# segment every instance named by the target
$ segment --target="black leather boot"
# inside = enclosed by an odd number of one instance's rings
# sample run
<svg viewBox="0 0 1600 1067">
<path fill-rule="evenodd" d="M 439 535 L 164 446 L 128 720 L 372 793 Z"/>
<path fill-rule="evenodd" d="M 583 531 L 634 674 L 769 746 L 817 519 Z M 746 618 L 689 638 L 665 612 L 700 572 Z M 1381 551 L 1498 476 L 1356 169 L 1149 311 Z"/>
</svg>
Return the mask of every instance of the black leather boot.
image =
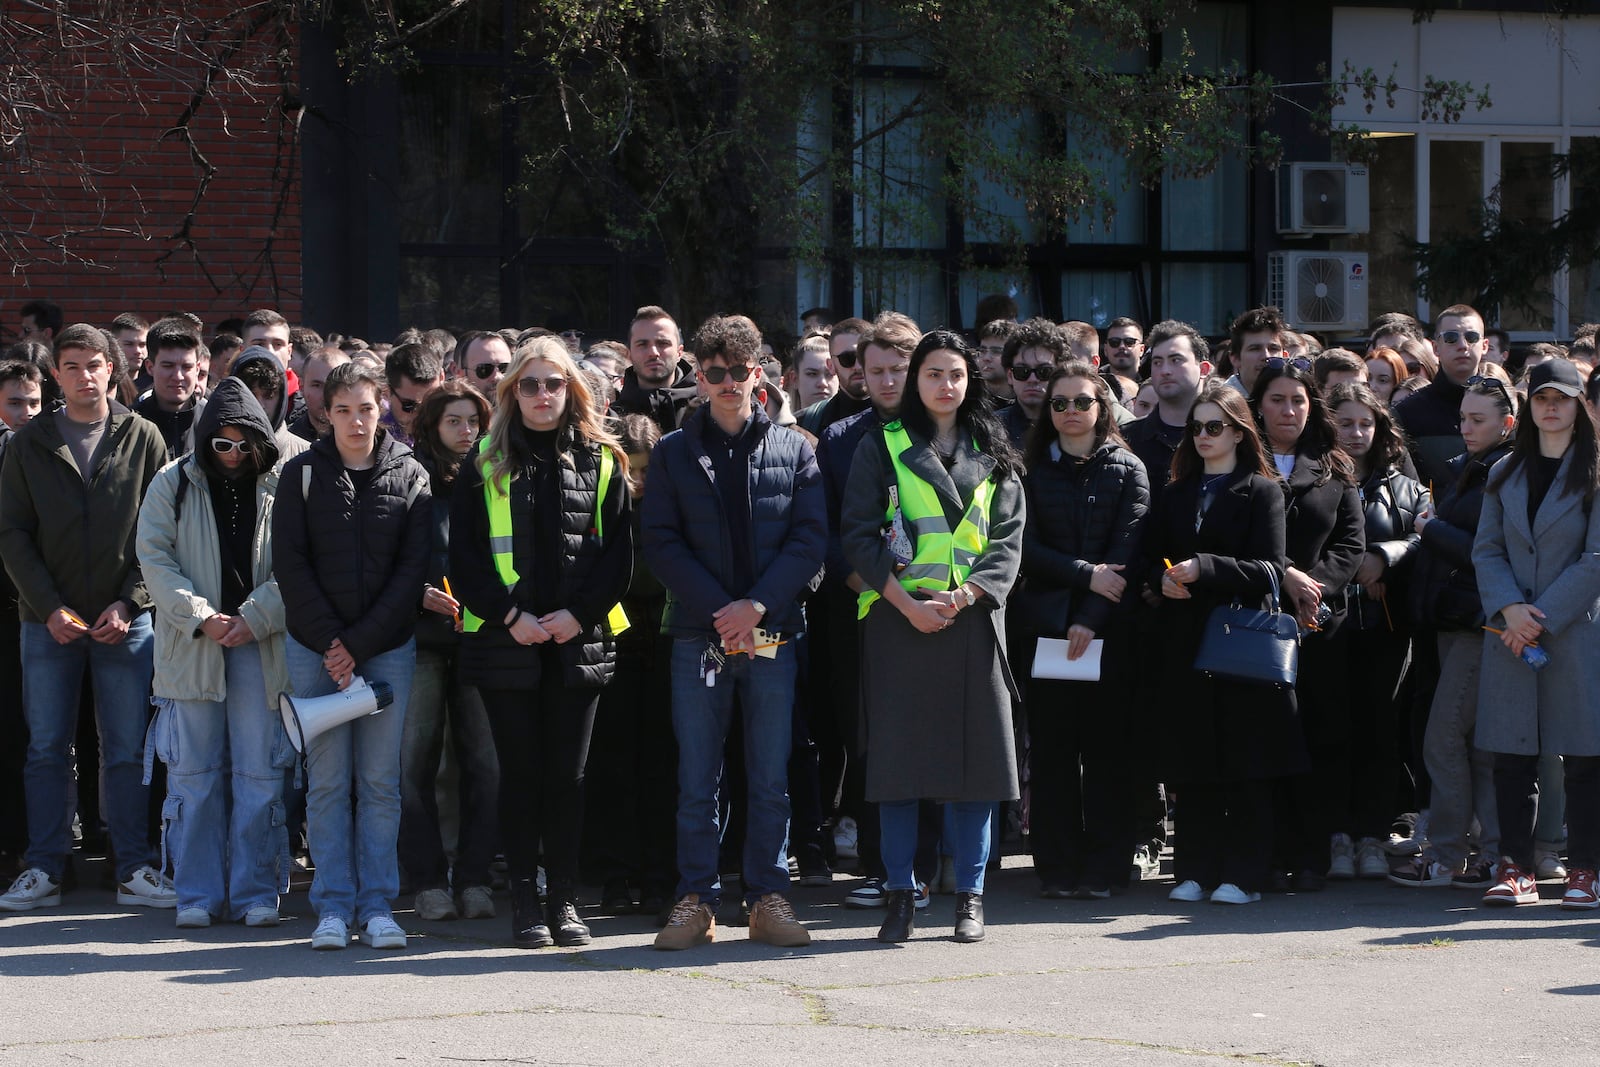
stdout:
<svg viewBox="0 0 1600 1067">
<path fill-rule="evenodd" d="M 549 927 L 544 923 L 535 883 L 532 879 L 522 878 L 513 881 L 511 885 L 513 942 L 515 947 L 530 949 L 550 946 L 554 943 Z"/>
<path fill-rule="evenodd" d="M 954 940 L 961 943 L 971 943 L 983 940 L 985 933 L 982 895 L 974 893 L 958 893 L 956 903 L 956 920 Z"/>
<path fill-rule="evenodd" d="M 886 943 L 897 943 L 909 940 L 914 928 L 915 890 L 890 890 L 885 893 L 886 916 L 877 936 L 878 941 Z"/>
<path fill-rule="evenodd" d="M 570 898 L 559 898 L 553 893 L 547 905 L 547 922 L 557 945 L 565 947 L 588 945 L 592 941 L 591 931 L 578 916 L 575 904 Z"/>
</svg>

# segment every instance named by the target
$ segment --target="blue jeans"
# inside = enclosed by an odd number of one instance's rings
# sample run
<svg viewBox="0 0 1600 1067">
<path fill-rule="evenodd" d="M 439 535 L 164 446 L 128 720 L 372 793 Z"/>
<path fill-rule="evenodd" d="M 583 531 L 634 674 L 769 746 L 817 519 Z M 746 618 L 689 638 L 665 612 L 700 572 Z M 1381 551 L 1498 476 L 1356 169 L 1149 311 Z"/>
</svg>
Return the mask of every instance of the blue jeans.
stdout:
<svg viewBox="0 0 1600 1067">
<path fill-rule="evenodd" d="M 793 645 L 780 646 L 774 659 L 744 655 L 730 656 L 710 688 L 698 670 L 707 639 L 699 637 L 675 639 L 672 654 L 672 716 L 679 749 L 677 843 L 680 878 L 678 897 L 693 893 L 715 908 L 722 891 L 717 861 L 722 830 L 717 803 L 724 767 L 724 752 L 737 695 L 743 721 L 748 800 L 742 870 L 749 900 L 788 889 L 787 845 L 789 813 L 787 766 L 790 753 L 796 664 Z"/>
<path fill-rule="evenodd" d="M 499 766 L 488 716 L 477 688 L 459 681 L 455 654 L 424 648 L 418 650 L 411 697 L 406 709 L 402 751 L 402 811 L 399 843 L 400 859 L 415 891 L 490 885 L 490 868 L 498 841 Z M 454 874 L 449 869 L 441 833 L 436 785 L 447 725 L 450 730 L 459 777 L 459 837 Z"/>
<path fill-rule="evenodd" d="M 21 638 L 24 711 L 30 737 L 24 774 L 29 834 L 26 863 L 61 881 L 71 848 L 72 782 L 71 750 L 76 733 L 82 680 L 86 666 L 92 675 L 100 740 L 102 795 L 120 882 L 142 865 L 155 863 L 148 832 L 149 792 L 142 779 L 144 738 L 149 718 L 154 636 L 148 613 L 134 618 L 123 643 L 103 644 L 85 636 L 64 645 L 57 643 L 42 623 L 23 622 Z M 84 813 L 86 823 L 95 814 Z"/>
<path fill-rule="evenodd" d="M 983 894 L 986 866 L 990 849 L 990 822 L 995 804 L 990 801 L 965 801 L 945 803 L 946 845 L 950 847 L 955 871 L 957 892 Z M 879 803 L 881 827 L 881 852 L 887 875 L 885 887 L 892 890 L 916 889 L 914 866 L 918 839 L 918 800 Z"/>
<path fill-rule="evenodd" d="M 173 861 L 179 908 L 202 908 L 215 917 L 240 920 L 252 906 L 278 906 L 278 895 L 287 878 L 288 840 L 282 790 L 283 770 L 292 764 L 294 754 L 275 706 L 267 703 L 258 644 L 225 649 L 226 697 L 223 701 L 157 700 L 161 708 L 153 732 L 156 752 L 168 766 L 167 793 L 162 812 L 164 839 Z"/>
<path fill-rule="evenodd" d="M 401 743 L 415 664 L 414 641 L 356 664 L 355 673 L 370 683 L 383 680 L 392 688 L 394 701 L 386 710 L 335 726 L 309 741 L 306 754 L 308 838 L 316 869 L 309 900 L 319 918 L 334 916 L 362 927 L 374 917 L 391 915 L 391 900 L 398 895 L 397 845 L 400 819 Z M 300 698 L 328 695 L 338 689 L 323 667 L 323 656 L 290 638 L 285 643 L 292 692 Z"/>
</svg>

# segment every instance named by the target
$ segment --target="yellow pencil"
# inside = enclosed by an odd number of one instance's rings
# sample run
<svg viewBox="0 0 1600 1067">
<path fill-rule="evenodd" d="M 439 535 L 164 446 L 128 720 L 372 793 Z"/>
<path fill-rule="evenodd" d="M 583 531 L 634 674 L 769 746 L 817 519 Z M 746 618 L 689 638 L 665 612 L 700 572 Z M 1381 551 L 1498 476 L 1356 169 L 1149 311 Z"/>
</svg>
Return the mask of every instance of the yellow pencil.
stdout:
<svg viewBox="0 0 1600 1067">
<path fill-rule="evenodd" d="M 86 630 L 91 628 L 82 619 L 73 612 L 63 607 L 60 609 L 67 619 Z"/>
<path fill-rule="evenodd" d="M 448 576 L 442 576 L 442 580 L 443 590 L 446 595 L 454 599 L 454 595 L 449 582 Z M 454 614 L 457 618 L 461 617 L 458 609 Z"/>
</svg>

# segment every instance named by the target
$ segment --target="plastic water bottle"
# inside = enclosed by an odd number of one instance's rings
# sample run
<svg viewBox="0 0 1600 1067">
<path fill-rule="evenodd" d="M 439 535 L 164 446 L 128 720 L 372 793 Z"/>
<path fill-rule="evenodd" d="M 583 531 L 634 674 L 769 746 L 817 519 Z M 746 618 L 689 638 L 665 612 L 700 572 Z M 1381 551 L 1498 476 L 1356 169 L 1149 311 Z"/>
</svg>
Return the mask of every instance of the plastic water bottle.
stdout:
<svg viewBox="0 0 1600 1067">
<path fill-rule="evenodd" d="M 1549 654 L 1536 644 L 1530 644 L 1525 646 L 1519 658 L 1534 671 L 1541 670 L 1549 664 L 1550 660 Z"/>
</svg>

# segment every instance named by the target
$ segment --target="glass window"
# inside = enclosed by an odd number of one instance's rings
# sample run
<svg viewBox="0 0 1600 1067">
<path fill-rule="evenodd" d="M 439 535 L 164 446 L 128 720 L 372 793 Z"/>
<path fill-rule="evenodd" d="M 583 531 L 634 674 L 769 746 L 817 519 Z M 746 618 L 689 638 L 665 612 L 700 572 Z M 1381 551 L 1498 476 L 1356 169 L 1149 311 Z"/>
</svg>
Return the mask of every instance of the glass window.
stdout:
<svg viewBox="0 0 1600 1067">
<path fill-rule="evenodd" d="M 1544 142 L 1507 142 L 1501 144 L 1501 179 L 1499 191 L 1502 223 L 1515 226 L 1523 224 L 1541 229 L 1548 228 L 1554 217 L 1553 143 Z M 1534 313 L 1508 305 L 1501 309 L 1501 325 L 1508 330 L 1550 331 L 1554 325 L 1553 298 L 1544 296 L 1536 299 Z M 1551 279 L 1544 279 L 1544 285 L 1548 286 Z"/>
<path fill-rule="evenodd" d="M 1412 286 L 1416 267 L 1407 241 L 1415 238 L 1417 225 L 1415 135 L 1377 135 L 1367 142 L 1366 149 L 1369 180 L 1370 228 L 1368 233 L 1332 239 L 1334 250 L 1365 251 L 1369 257 L 1369 318 L 1392 310 L 1415 314 L 1417 296 Z"/>
<path fill-rule="evenodd" d="M 1591 252 L 1587 255 L 1575 255 L 1569 267 L 1568 292 L 1569 296 L 1568 333 L 1578 324 L 1600 320 L 1600 258 Z M 1569 180 L 1571 184 L 1571 201 L 1574 211 L 1584 206 L 1590 209 L 1600 200 L 1600 138 L 1592 137 L 1581 138 L 1575 137 L 1571 140 Z"/>
<path fill-rule="evenodd" d="M 1067 226 L 1066 235 L 1069 244 L 1115 244 L 1132 245 L 1145 243 L 1147 235 L 1146 215 L 1147 190 L 1136 182 L 1130 182 L 1127 163 L 1122 157 L 1088 145 L 1069 135 L 1066 151 L 1078 154 L 1081 161 L 1102 176 L 1113 201 L 1113 216 L 1108 223 L 1096 208 Z"/>
<path fill-rule="evenodd" d="M 602 337 L 611 319 L 611 267 L 603 264 L 534 263 L 523 266 L 520 293 L 521 322 L 539 324 L 555 330 L 578 329 L 595 339 Z"/>
<path fill-rule="evenodd" d="M 857 280 L 860 302 L 857 313 L 869 321 L 882 311 L 893 310 L 908 315 L 926 331 L 951 324 L 941 271 L 937 263 L 927 260 L 879 261 L 857 264 Z"/>
<path fill-rule="evenodd" d="M 461 328 L 480 328 L 502 322 L 499 263 L 495 258 L 400 255 L 398 263 L 398 321 L 404 323 L 447 324 Z"/>
<path fill-rule="evenodd" d="M 1043 314 L 1041 302 L 1028 278 L 1019 272 L 1006 272 L 993 270 L 973 269 L 962 272 L 959 284 L 960 322 L 952 325 L 964 328 L 975 325 L 978 304 L 984 297 L 996 294 L 1006 294 L 1018 304 L 1018 321 Z"/>
<path fill-rule="evenodd" d="M 501 159 L 500 74 L 498 70 L 447 66 L 423 66 L 401 76 L 399 167 L 395 178 L 398 194 L 401 243 L 498 243 L 504 199 Z"/>
<path fill-rule="evenodd" d="M 1163 265 L 1164 318 L 1172 318 L 1191 323 L 1207 336 L 1224 334 L 1229 324 L 1245 309 L 1255 305 L 1248 292 L 1248 272 L 1245 264 L 1211 264 L 1180 263 Z"/>
<path fill-rule="evenodd" d="M 919 85 L 905 80 L 870 79 L 861 81 L 857 107 L 857 134 L 864 142 L 855 155 L 857 246 L 876 249 L 941 247 L 946 243 L 945 200 L 942 186 L 944 159 L 924 151 L 921 122 L 910 120 L 891 125 L 916 99 Z"/>
<path fill-rule="evenodd" d="M 1018 241 L 1034 243 L 1040 239 L 1040 229 L 1024 198 L 1005 176 L 1006 161 L 1041 148 L 1035 116 L 993 113 L 983 122 L 990 135 L 983 141 L 992 159 L 977 158 L 967 169 L 971 200 L 966 214 L 965 238 L 968 243 L 1008 243 Z"/>
<path fill-rule="evenodd" d="M 1134 274 L 1129 270 L 1072 270 L 1063 272 L 1061 283 L 1062 319 L 1086 321 L 1102 332 L 1112 319 L 1123 316 L 1141 319 L 1142 312 L 1137 299 Z"/>
<path fill-rule="evenodd" d="M 1446 237 L 1477 233 L 1480 227 L 1484 187 L 1484 146 L 1482 141 L 1432 140 L 1430 144 L 1429 201 L 1429 240 L 1436 241 Z"/>
</svg>

